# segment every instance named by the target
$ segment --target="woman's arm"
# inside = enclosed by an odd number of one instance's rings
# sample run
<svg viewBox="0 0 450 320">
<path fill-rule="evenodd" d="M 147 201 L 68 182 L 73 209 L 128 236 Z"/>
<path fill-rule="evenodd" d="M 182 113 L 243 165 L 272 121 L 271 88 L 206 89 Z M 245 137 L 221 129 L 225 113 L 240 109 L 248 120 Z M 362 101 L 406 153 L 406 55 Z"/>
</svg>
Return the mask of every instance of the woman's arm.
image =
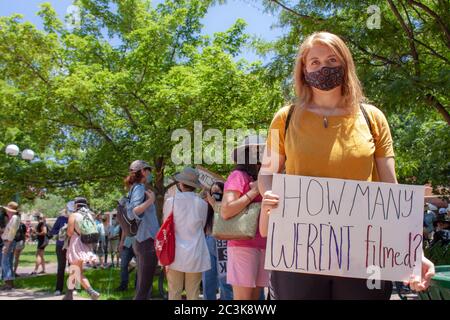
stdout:
<svg viewBox="0 0 450 320">
<path fill-rule="evenodd" d="M 435 274 L 435 268 L 433 263 L 422 254 L 422 279 L 412 277 L 408 283 L 413 291 L 421 291 L 425 290 L 429 287 L 431 279 Z M 392 156 L 387 158 L 376 158 L 376 163 L 380 182 L 398 183 L 396 178 L 395 167 L 395 160 Z"/>
<path fill-rule="evenodd" d="M 394 183 L 398 183 L 397 181 L 395 169 L 395 159 L 392 157 L 389 157 L 385 158 L 375 158 L 378 173 L 380 182 Z"/>
<path fill-rule="evenodd" d="M 133 209 L 133 212 L 138 216 L 143 214 L 147 208 L 155 202 L 155 193 L 154 195 L 153 191 L 145 191 L 145 194 L 147 198 L 143 203 L 137 206 Z"/>
<path fill-rule="evenodd" d="M 144 185 L 137 185 L 132 189 L 130 202 L 127 208 L 128 212 L 127 213 L 130 219 L 134 218 L 133 214 L 138 216 L 142 215 L 149 206 L 153 204 L 155 200 L 155 196 L 153 192 L 149 191 L 145 191 Z"/>
<path fill-rule="evenodd" d="M 68 221 L 67 236 L 70 237 L 75 233 L 75 218 L 74 214 L 71 214 L 69 217 Z"/>
<path fill-rule="evenodd" d="M 240 192 L 236 191 L 229 190 L 224 192 L 221 209 L 221 214 L 222 218 L 226 220 L 231 218 L 237 215 L 251 203 L 252 203 L 255 198 L 259 195 L 258 186 L 257 182 L 251 182 L 251 189 L 246 193 L 241 195 Z"/>
<path fill-rule="evenodd" d="M 47 229 L 44 223 L 42 227 L 41 226 L 41 231 L 37 233 L 38 236 L 42 236 L 46 234 L 47 233 Z"/>
<path fill-rule="evenodd" d="M 266 149 L 263 157 L 263 164 L 259 173 L 258 178 L 259 185 L 259 189 L 263 195 L 259 224 L 259 229 L 260 233 L 263 237 L 267 237 L 268 231 L 269 214 L 271 209 L 275 209 L 278 205 L 279 200 L 279 196 L 272 193 L 272 188 L 273 174 L 282 172 L 282 171 L 285 166 L 286 157 L 272 152 L 270 153 L 275 156 L 272 157 Z"/>
<path fill-rule="evenodd" d="M 214 208 L 216 204 L 216 200 L 211 196 L 209 192 L 207 192 L 206 195 L 206 201 Z"/>
</svg>

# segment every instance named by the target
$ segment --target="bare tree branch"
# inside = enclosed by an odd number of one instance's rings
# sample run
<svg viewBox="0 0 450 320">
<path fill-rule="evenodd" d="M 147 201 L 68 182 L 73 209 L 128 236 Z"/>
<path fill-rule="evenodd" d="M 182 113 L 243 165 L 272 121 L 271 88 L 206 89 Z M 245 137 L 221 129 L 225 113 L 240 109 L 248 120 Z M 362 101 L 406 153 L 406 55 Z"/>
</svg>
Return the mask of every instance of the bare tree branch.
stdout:
<svg viewBox="0 0 450 320">
<path fill-rule="evenodd" d="M 448 125 L 450 125 L 450 114 L 448 111 L 440 102 L 435 96 L 431 94 L 427 94 L 426 97 L 426 103 L 431 106 L 435 108 L 444 118 L 446 120 Z"/>
<path fill-rule="evenodd" d="M 350 43 L 358 49 L 366 54 L 370 55 L 374 59 L 382 61 L 388 64 L 400 66 L 401 64 L 398 62 L 394 60 L 379 55 L 371 52 L 366 49 L 355 42 L 349 38 L 342 35 L 341 36 L 346 42 Z M 322 22 L 326 21 L 325 19 L 313 17 L 311 16 L 302 14 L 288 7 L 279 1 L 275 0 L 270 0 L 281 7 L 285 10 L 301 18 L 306 19 L 310 19 L 316 22 Z"/>
<path fill-rule="evenodd" d="M 420 64 L 419 57 L 414 41 L 414 37 L 413 30 L 409 27 L 406 24 L 397 8 L 394 4 L 392 0 L 387 0 L 391 9 L 399 22 L 402 28 L 405 32 L 407 35 L 410 48 L 410 51 L 414 61 L 414 67 L 416 76 L 420 76 Z"/>
<path fill-rule="evenodd" d="M 290 8 L 284 4 L 280 1 L 276 0 L 269 0 L 272 2 L 283 8 L 285 10 L 293 14 L 298 17 L 302 18 L 303 19 L 311 19 L 317 21 L 324 21 L 324 19 L 320 18 L 313 17 L 308 15 L 302 14 Z"/>
</svg>

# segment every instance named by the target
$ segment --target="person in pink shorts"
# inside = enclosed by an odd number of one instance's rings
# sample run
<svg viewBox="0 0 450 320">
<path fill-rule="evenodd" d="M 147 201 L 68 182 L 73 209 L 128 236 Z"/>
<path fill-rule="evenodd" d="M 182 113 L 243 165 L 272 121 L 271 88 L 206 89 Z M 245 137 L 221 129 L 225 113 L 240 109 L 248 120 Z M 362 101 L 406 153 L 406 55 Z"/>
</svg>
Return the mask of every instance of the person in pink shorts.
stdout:
<svg viewBox="0 0 450 320">
<path fill-rule="evenodd" d="M 232 240 L 228 241 L 227 254 L 228 258 L 227 271 L 227 283 L 231 284 L 233 288 L 233 295 L 235 300 L 258 300 L 261 296 L 263 288 L 269 286 L 269 272 L 264 269 L 264 264 L 266 243 L 266 239 L 261 236 L 258 228 L 255 237 L 249 240 Z M 243 144 L 234 150 L 234 160 L 236 166 L 229 176 L 225 184 L 221 212 L 222 217 L 225 219 L 231 218 L 238 214 L 250 204 L 254 202 L 261 202 L 262 198 L 259 192 L 256 179 L 261 165 L 260 161 L 265 142 L 264 138 L 257 136 L 249 136 L 244 139 Z"/>
</svg>

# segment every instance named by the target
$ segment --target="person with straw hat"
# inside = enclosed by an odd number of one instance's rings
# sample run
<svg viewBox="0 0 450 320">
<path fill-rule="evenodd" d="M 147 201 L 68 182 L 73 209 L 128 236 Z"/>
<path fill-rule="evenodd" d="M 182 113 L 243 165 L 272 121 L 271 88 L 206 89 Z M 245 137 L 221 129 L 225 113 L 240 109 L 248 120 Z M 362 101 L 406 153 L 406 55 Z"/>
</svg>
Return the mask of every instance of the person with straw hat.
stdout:
<svg viewBox="0 0 450 320">
<path fill-rule="evenodd" d="M 211 266 L 209 254 L 204 234 L 204 229 L 207 220 L 208 204 L 195 193 L 196 189 L 202 188 L 197 169 L 189 167 L 185 167 L 183 171 L 174 175 L 174 179 L 177 183 L 178 192 L 172 197 L 167 198 L 164 205 L 163 211 L 165 220 L 173 211 L 175 235 L 175 259 L 167 268 L 168 289 L 169 293 L 169 300 L 181 300 L 181 292 L 185 289 L 188 300 L 198 300 L 200 292 L 200 284 L 202 277 L 202 272 L 209 270 Z"/>
<path fill-rule="evenodd" d="M 2 271 L 2 278 L 5 283 L 0 289 L 1 290 L 12 290 L 14 286 L 14 281 L 15 277 L 13 267 L 13 255 L 15 248 L 16 243 L 15 241 L 15 237 L 20 225 L 20 216 L 18 210 L 18 204 L 15 202 L 10 202 L 7 206 L 3 206 L 4 211 L 5 210 L 8 220 L 7 224 L 2 235 L 3 245 L 1 261 Z"/>
<path fill-rule="evenodd" d="M 222 201 L 221 215 L 224 219 L 228 219 L 232 218 L 241 212 L 253 202 L 261 202 L 262 198 L 258 190 L 257 179 L 258 173 L 261 167 L 261 158 L 265 145 L 265 137 L 255 135 L 251 135 L 244 138 L 242 143 L 235 149 L 233 154 L 236 165 L 234 169 L 228 177 L 224 187 L 224 193 Z M 233 289 L 233 296 L 235 300 L 258 300 L 264 295 L 263 289 L 269 285 L 269 272 L 264 269 L 264 261 L 265 257 L 266 241 L 261 235 L 258 227 L 255 237 L 249 240 L 229 240 L 227 246 L 227 254 L 228 258 L 227 267 L 227 283 L 232 285 Z"/>
</svg>

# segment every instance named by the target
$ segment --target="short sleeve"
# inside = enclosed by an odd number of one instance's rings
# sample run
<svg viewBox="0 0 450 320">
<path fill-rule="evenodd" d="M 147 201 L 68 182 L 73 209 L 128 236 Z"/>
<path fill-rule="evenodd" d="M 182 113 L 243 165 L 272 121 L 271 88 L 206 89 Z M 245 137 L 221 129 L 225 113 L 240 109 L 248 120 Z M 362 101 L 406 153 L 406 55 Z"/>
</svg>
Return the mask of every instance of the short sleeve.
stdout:
<svg viewBox="0 0 450 320">
<path fill-rule="evenodd" d="M 140 184 L 139 184 L 134 187 L 130 196 L 130 201 L 127 207 L 127 212 L 128 218 L 132 219 L 139 218 L 133 211 L 134 209 L 135 208 L 143 203 L 145 198 L 145 190 L 144 185 Z"/>
<path fill-rule="evenodd" d="M 172 206 L 174 201 L 173 198 L 174 197 L 171 197 L 167 198 L 164 204 L 163 209 L 163 220 L 165 220 L 168 216 L 172 210 Z"/>
<path fill-rule="evenodd" d="M 285 131 L 286 119 L 289 112 L 290 106 L 285 106 L 277 112 L 272 120 L 270 127 L 268 131 L 267 142 L 267 148 L 271 151 L 275 152 L 278 154 L 285 156 L 285 149 L 284 145 L 285 135 Z"/>
<path fill-rule="evenodd" d="M 236 191 L 240 193 L 242 195 L 245 191 L 245 189 L 248 183 L 248 181 L 246 180 L 243 172 L 238 170 L 234 170 L 229 176 L 226 181 L 224 187 L 224 191 Z"/>
<path fill-rule="evenodd" d="M 373 129 L 373 133 L 375 142 L 375 157 L 378 158 L 394 157 L 393 141 L 392 138 L 388 122 L 385 116 L 382 111 L 378 109 L 373 107 L 373 115 L 376 125 Z"/>
</svg>

